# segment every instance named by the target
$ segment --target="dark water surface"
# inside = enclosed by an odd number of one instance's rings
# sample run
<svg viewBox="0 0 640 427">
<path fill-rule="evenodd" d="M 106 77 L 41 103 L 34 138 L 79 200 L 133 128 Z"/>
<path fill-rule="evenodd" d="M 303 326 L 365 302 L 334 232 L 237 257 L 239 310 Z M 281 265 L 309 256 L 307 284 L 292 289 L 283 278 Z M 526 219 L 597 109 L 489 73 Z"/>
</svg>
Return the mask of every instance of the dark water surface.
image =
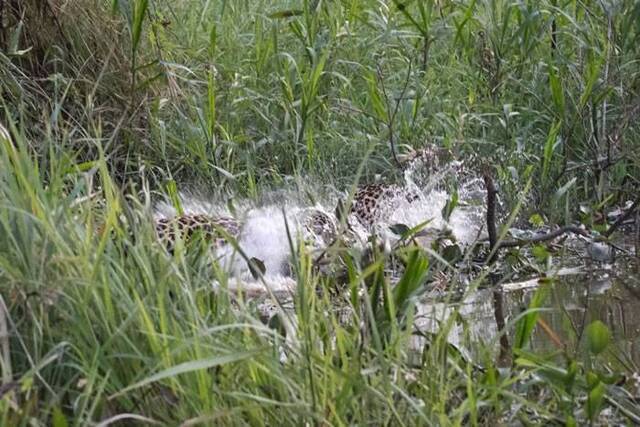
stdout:
<svg viewBox="0 0 640 427">
<path fill-rule="evenodd" d="M 504 284 L 502 294 L 502 309 L 506 323 L 509 327 L 509 339 L 512 344 L 514 334 L 513 321 L 529 306 L 532 296 L 542 287 L 547 287 L 541 318 L 532 336 L 531 349 L 537 352 L 550 352 L 566 348 L 570 354 L 580 356 L 585 349 L 584 330 L 589 323 L 595 320 L 603 321 L 611 332 L 612 340 L 608 354 L 613 359 L 623 360 L 627 366 L 640 367 L 640 282 L 639 259 L 629 258 L 608 266 L 589 266 L 564 272 L 553 280 L 544 282 L 534 279 L 517 283 Z M 493 348 L 498 348 L 494 295 L 493 290 L 486 289 L 473 292 L 460 303 L 426 302 L 419 306 L 416 322 L 418 329 L 436 333 L 442 322 L 458 308 L 462 320 L 455 323 L 449 336 L 450 343 L 466 348 L 463 342 L 494 344 Z M 470 345 L 471 355 L 476 346 Z M 541 322 L 547 326 L 546 331 Z"/>
</svg>

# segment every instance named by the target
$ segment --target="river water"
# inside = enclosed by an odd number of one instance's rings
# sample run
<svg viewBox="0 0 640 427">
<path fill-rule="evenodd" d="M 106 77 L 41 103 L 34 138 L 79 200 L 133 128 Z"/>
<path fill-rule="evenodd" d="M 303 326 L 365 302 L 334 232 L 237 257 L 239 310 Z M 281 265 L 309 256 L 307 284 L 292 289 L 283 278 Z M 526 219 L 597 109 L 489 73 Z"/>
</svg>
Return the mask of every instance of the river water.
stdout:
<svg viewBox="0 0 640 427">
<path fill-rule="evenodd" d="M 585 263 L 586 255 L 558 261 L 558 265 L 569 265 L 574 268 L 559 270 L 549 275 L 556 278 L 541 285 L 535 277 L 516 283 L 505 283 L 486 289 L 474 289 L 456 301 L 444 301 L 423 297 L 417 305 L 416 328 L 423 331 L 436 332 L 445 318 L 457 311 L 467 325 L 455 324 L 449 335 L 449 341 L 463 350 L 464 342 L 497 343 L 495 292 L 501 290 L 502 312 L 511 341 L 513 337 L 513 320 L 528 307 L 532 295 L 541 286 L 549 287 L 541 318 L 547 328 L 537 327 L 531 345 L 534 350 L 553 351 L 562 348 L 579 355 L 583 344 L 582 331 L 593 320 L 602 320 L 611 330 L 617 353 L 636 367 L 640 366 L 640 279 L 637 255 L 632 254 L 636 248 L 628 247 L 627 255 L 619 258 L 613 265 Z M 346 198 L 346 192 L 329 191 L 307 188 L 321 195 L 312 205 L 303 203 L 300 189 L 274 192 L 263 197 L 261 202 L 240 201 L 231 212 L 228 203 L 183 195 L 182 206 L 185 212 L 237 216 L 245 224 L 237 241 L 247 257 L 259 258 L 266 266 L 265 280 L 269 283 L 267 292 L 263 282 L 254 280 L 246 267 L 246 260 L 228 249 L 222 254 L 232 278 L 229 285 L 234 291 L 243 290 L 252 295 L 265 296 L 272 292 L 287 294 L 295 291 L 296 280 L 283 272 L 281 266 L 288 261 L 292 250 L 290 237 L 303 232 L 297 214 L 312 208 L 332 216 L 338 199 Z M 471 178 L 458 186 L 459 205 L 448 219 L 443 218 L 443 209 L 452 196 L 440 184 L 446 177 L 447 172 L 455 173 L 452 168 L 419 183 L 410 169 L 405 175 L 405 188 L 420 195 L 416 200 L 397 202 L 382 215 L 376 230 L 386 239 L 395 239 L 388 230 L 391 225 L 401 223 L 411 227 L 429 220 L 429 229 L 439 231 L 448 229 L 462 249 L 483 237 L 484 217 L 483 186 L 480 180 Z M 157 209 L 158 216 L 171 216 L 174 212 L 170 205 L 164 204 Z M 364 243 L 368 231 L 355 227 Z"/>
<path fill-rule="evenodd" d="M 639 263 L 637 259 L 626 258 L 613 265 L 587 265 L 576 268 L 561 270 L 554 280 L 539 281 L 535 278 L 522 282 L 499 285 L 502 293 L 502 305 L 510 342 L 514 339 L 513 321 L 528 308 L 532 297 L 541 287 L 547 287 L 540 317 L 546 328 L 542 327 L 540 322 L 534 331 L 530 345 L 532 350 L 538 352 L 552 352 L 565 349 L 573 356 L 583 354 L 585 343 L 583 335 L 586 326 L 596 319 L 606 324 L 611 332 L 612 340 L 611 352 L 625 360 L 628 366 L 640 367 L 640 284 Z M 447 317 L 458 311 L 465 322 L 454 325 L 449 336 L 449 341 L 471 354 L 475 345 L 466 350 L 464 342 L 493 344 L 497 352 L 498 344 L 495 311 L 494 288 L 472 291 L 459 302 L 439 302 L 424 300 L 417 308 L 416 328 L 434 333 Z"/>
</svg>

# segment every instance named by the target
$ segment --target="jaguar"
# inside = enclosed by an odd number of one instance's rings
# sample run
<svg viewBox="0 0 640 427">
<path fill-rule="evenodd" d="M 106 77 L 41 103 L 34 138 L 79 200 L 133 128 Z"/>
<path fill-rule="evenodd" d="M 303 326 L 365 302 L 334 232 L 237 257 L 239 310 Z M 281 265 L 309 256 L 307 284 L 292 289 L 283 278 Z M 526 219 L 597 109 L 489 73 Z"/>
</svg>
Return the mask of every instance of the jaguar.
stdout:
<svg viewBox="0 0 640 427">
<path fill-rule="evenodd" d="M 418 199 L 419 195 L 417 191 L 408 190 L 395 184 L 384 184 L 379 183 L 365 185 L 358 187 L 356 191 L 351 205 L 350 214 L 353 215 L 358 222 L 367 229 L 370 229 L 394 208 L 398 202 L 405 200 L 406 202 L 410 203 Z"/>
<path fill-rule="evenodd" d="M 370 230 L 378 222 L 400 207 L 403 202 L 411 203 L 420 198 L 420 192 L 416 189 L 412 189 L 393 184 L 376 183 L 364 185 L 358 187 L 353 198 L 349 212 L 365 229 Z M 452 166 L 456 164 L 453 160 L 453 155 L 450 150 L 433 145 L 428 145 L 418 150 L 406 146 L 406 152 L 397 158 L 405 171 L 409 169 L 413 172 L 413 179 L 418 181 L 428 183 L 430 178 L 437 183 L 443 179 L 440 175 L 447 175 Z"/>
<path fill-rule="evenodd" d="M 303 237 L 310 238 L 317 244 L 324 246 L 330 245 L 337 235 L 337 226 L 335 218 L 327 212 L 317 208 L 309 208 L 301 211 L 298 215 L 303 228 Z"/>
<path fill-rule="evenodd" d="M 155 218 L 155 228 L 158 238 L 169 250 L 173 250 L 178 235 L 185 241 L 190 240 L 198 233 L 211 242 L 216 249 L 228 244 L 227 237 L 239 239 L 243 231 L 243 223 L 236 219 L 226 216 L 218 216 L 198 213 L 200 214 L 180 214 L 170 217 Z M 327 246 L 336 238 L 337 228 L 335 219 L 329 214 L 320 209 L 314 208 L 309 208 L 296 212 L 296 218 L 300 225 L 303 238 L 319 249 Z"/>
<path fill-rule="evenodd" d="M 239 236 L 241 229 L 241 224 L 234 218 L 223 216 L 215 216 L 200 214 L 183 214 L 172 217 L 159 218 L 155 220 L 155 229 L 160 241 L 164 243 L 169 251 L 173 250 L 178 234 L 185 242 L 194 237 L 195 233 L 200 233 L 205 239 L 211 241 L 214 247 L 219 248 L 227 243 L 226 234 L 234 238 Z"/>
<path fill-rule="evenodd" d="M 451 150 L 431 144 L 429 144 L 422 148 L 418 149 L 407 147 L 404 153 L 398 155 L 398 159 L 404 169 L 419 166 L 431 173 L 436 171 L 445 164 L 449 163 L 453 160 L 453 154 Z"/>
</svg>

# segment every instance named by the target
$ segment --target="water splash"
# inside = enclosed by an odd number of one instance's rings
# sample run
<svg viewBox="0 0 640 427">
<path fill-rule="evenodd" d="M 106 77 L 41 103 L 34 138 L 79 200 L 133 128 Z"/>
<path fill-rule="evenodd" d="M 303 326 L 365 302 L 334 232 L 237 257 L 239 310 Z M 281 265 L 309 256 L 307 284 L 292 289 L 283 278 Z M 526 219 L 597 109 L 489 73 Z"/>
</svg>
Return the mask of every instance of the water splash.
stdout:
<svg viewBox="0 0 640 427">
<path fill-rule="evenodd" d="M 420 162 L 411 163 L 404 173 L 404 183 L 402 190 L 406 194 L 416 195 L 415 200 L 409 200 L 405 197 L 397 197 L 392 201 L 392 205 L 387 207 L 387 213 L 377 226 L 377 231 L 382 234 L 388 231 L 390 225 L 401 223 L 412 228 L 427 221 L 426 229 L 435 232 L 449 230 L 457 242 L 463 245 L 469 245 L 481 237 L 482 224 L 485 211 L 483 199 L 484 195 L 482 179 L 474 176 L 466 177 L 463 173 L 463 161 L 452 161 L 441 167 L 435 172 L 426 170 Z M 445 183 L 453 180 L 457 181 L 458 205 L 447 220 L 443 215 L 446 204 L 453 198 Z"/>
<path fill-rule="evenodd" d="M 279 190 L 271 195 L 263 195 L 262 200 L 267 202 L 257 203 L 246 200 L 236 202 L 235 217 L 243 224 L 237 240 L 239 246 L 247 257 L 260 259 L 266 267 L 265 277 L 277 282 L 281 277 L 291 277 L 290 260 L 291 254 L 296 252 L 300 243 L 304 241 L 309 249 L 316 252 L 323 250 L 330 242 L 328 238 L 309 225 L 310 218 L 320 214 L 335 228 L 339 222 L 334 213 L 337 200 L 345 196 L 337 192 L 326 195 L 314 205 L 304 205 L 299 192 L 288 190 Z M 475 178 L 459 180 L 458 190 L 459 204 L 447 221 L 443 216 L 443 211 L 451 196 L 444 185 L 446 178 L 457 177 L 461 162 L 451 162 L 436 173 L 425 176 L 418 167 L 409 167 L 405 172 L 403 185 L 398 186 L 398 194 L 385 202 L 381 207 L 381 216 L 372 230 L 389 241 L 397 239 L 388 228 L 394 224 L 402 223 L 410 227 L 429 221 L 427 228 L 437 232 L 448 229 L 460 244 L 470 244 L 479 237 L 484 209 L 481 197 L 481 180 Z M 202 214 L 212 216 L 232 216 L 226 203 L 215 200 L 210 200 L 187 193 L 181 193 L 181 203 L 184 214 Z M 233 277 L 250 278 L 246 260 L 229 247 L 217 251 L 221 264 Z M 361 224 L 352 216 L 349 223 L 356 237 L 355 245 L 364 245 L 371 230 Z M 170 203 L 159 203 L 155 210 L 155 218 L 168 218 L 176 215 L 176 210 Z M 406 198 L 409 193 L 418 197 Z"/>
<path fill-rule="evenodd" d="M 296 246 L 302 231 L 299 223 L 297 214 L 299 209 L 290 207 L 266 206 L 249 211 L 244 219 L 244 226 L 238 241 L 239 245 L 249 258 L 257 258 L 263 261 L 268 275 L 285 276 L 290 275 L 289 266 L 289 260 L 291 253 L 296 251 Z"/>
</svg>

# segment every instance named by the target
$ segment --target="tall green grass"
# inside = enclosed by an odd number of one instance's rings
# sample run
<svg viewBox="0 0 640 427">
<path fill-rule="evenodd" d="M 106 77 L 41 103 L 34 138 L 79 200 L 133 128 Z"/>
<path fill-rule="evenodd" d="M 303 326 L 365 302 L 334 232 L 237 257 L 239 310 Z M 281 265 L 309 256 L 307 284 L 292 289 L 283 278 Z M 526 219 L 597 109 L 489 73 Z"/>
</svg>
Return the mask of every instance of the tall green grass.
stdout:
<svg viewBox="0 0 640 427">
<path fill-rule="evenodd" d="M 436 2 L 251 2 L 192 3 L 190 7 L 173 8 L 161 1 L 114 1 L 110 10 L 88 0 L 76 9 L 55 9 L 56 20 L 43 13 L 52 47 L 35 44 L 29 34 L 37 34 L 33 20 L 15 18 L 4 31 L 5 38 L 18 41 L 5 49 L 3 91 L 11 103 L 11 116 L 30 111 L 35 122 L 48 115 L 53 132 L 79 127 L 69 143 L 81 138 L 81 129 L 97 129 L 109 142 L 106 156 L 121 179 L 131 178 L 142 163 L 153 181 L 174 177 L 184 181 L 228 183 L 238 190 L 277 183 L 283 175 L 334 176 L 338 184 L 347 184 L 366 147 L 374 146 L 374 156 L 366 167 L 365 176 L 395 173 L 389 141 L 418 147 L 431 143 L 450 147 L 462 157 L 474 152 L 499 167 L 509 189 L 519 186 L 518 175 L 528 164 L 536 164 L 541 183 L 537 198 L 545 205 L 558 206 L 561 197 L 548 197 L 575 177 L 580 178 L 563 193 L 566 197 L 602 202 L 611 191 L 625 198 L 624 184 L 637 176 L 636 126 L 637 64 L 637 5 L 624 1 L 610 7 L 597 2 L 554 2 L 522 3 L 477 1 L 447 4 Z M 38 70 L 47 79 L 34 85 L 27 78 Z M 83 157 L 95 158 L 95 152 L 79 142 Z M 64 31 L 55 30 L 59 21 Z"/>
<path fill-rule="evenodd" d="M 638 25 L 640 8 L 629 0 L 610 5 L 600 2 L 412 1 L 194 1 L 181 5 L 157 0 L 101 1 L 84 0 L 71 7 L 62 2 L 3 2 L 5 18 L 0 33 L 0 120 L 11 137 L 0 136 L 0 307 L 5 331 L 1 331 L 3 384 L 0 411 L 3 425 L 87 425 L 105 421 L 210 424 L 434 424 L 451 425 L 527 421 L 567 422 L 595 420 L 604 402 L 637 422 L 637 409 L 612 391 L 600 351 L 590 355 L 586 364 L 569 356 L 564 367 L 557 358 L 526 352 L 539 300 L 518 321 L 515 365 L 504 371 L 493 366 L 495 344 L 471 342 L 468 326 L 454 315 L 431 337 L 418 362 L 410 345 L 416 297 L 438 260 L 422 251 L 411 252 L 401 283 L 393 289 L 384 274 L 384 253 L 361 265 L 348 261 L 348 287 L 355 319 L 344 325 L 331 297 L 319 290 L 334 284 L 311 270 L 308 253 L 295 254 L 298 285 L 295 312 L 281 318 L 289 327 L 286 336 L 262 323 L 254 306 L 224 291 L 227 275 L 210 257 L 191 249 L 170 255 L 156 242 L 149 216 L 156 192 L 179 184 L 226 196 L 255 197 L 262 191 L 306 178 L 344 189 L 362 172 L 363 181 L 382 173 L 388 181 L 400 176 L 390 149 L 434 143 L 451 149 L 460 157 L 496 166 L 507 206 L 513 206 L 532 175 L 538 184 L 530 197 L 551 218 L 573 220 L 581 203 L 599 208 L 631 198 L 638 180 Z M 465 345 L 475 349 L 482 368 L 447 343 L 447 332 L 461 324 Z M 223 292 L 211 292 L 214 280 L 222 284 Z"/>
</svg>

